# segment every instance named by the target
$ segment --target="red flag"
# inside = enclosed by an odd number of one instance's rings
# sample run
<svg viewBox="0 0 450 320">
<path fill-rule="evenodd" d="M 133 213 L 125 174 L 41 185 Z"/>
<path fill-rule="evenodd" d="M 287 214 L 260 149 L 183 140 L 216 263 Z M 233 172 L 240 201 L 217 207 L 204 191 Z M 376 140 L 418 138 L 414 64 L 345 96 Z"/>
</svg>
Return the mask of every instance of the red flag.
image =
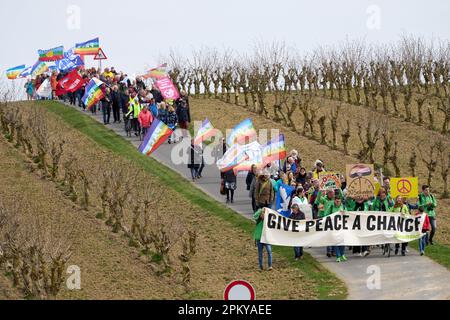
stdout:
<svg viewBox="0 0 450 320">
<path fill-rule="evenodd" d="M 56 95 L 60 95 L 64 94 L 68 92 L 74 92 L 81 88 L 82 87 L 84 83 L 83 79 L 77 70 L 73 70 L 59 81 L 57 87 Z"/>
</svg>

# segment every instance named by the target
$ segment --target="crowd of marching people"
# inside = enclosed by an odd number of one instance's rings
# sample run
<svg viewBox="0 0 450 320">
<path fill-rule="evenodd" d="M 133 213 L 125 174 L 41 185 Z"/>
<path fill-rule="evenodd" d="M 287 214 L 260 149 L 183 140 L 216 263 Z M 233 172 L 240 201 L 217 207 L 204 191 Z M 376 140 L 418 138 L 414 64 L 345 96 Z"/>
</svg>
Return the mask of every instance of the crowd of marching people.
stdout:
<svg viewBox="0 0 450 320">
<path fill-rule="evenodd" d="M 312 219 L 320 219 L 341 211 L 374 211 L 400 213 L 406 215 L 427 213 L 423 229 L 424 236 L 419 241 L 420 256 L 424 254 L 426 245 L 432 244 L 436 229 L 436 198 L 431 192 L 429 186 L 424 185 L 417 203 L 411 203 L 399 196 L 393 199 L 390 193 L 390 177 L 384 177 L 377 195 L 371 198 L 366 197 L 353 198 L 347 195 L 345 176 L 341 176 L 341 188 L 337 189 L 319 190 L 319 175 L 327 171 L 323 160 L 317 160 L 311 170 L 304 167 L 298 152 L 293 150 L 284 162 L 273 162 L 261 169 L 254 165 L 246 177 L 246 185 L 257 225 L 253 235 L 258 249 L 259 269 L 263 271 L 263 250 L 266 249 L 268 256 L 268 269 L 272 271 L 272 249 L 270 244 L 261 243 L 264 214 L 264 208 L 274 209 L 276 196 L 282 184 L 295 187 L 289 202 L 290 218 L 296 220 L 306 220 L 306 214 L 301 209 L 307 204 L 312 212 Z M 48 80 L 51 86 L 53 99 L 61 99 L 86 111 L 94 113 L 102 112 L 104 125 L 110 125 L 111 119 L 115 123 L 123 123 L 127 136 L 134 136 L 144 137 L 156 118 L 162 121 L 171 129 L 179 128 L 186 132 L 191 121 L 189 98 L 185 92 L 180 92 L 180 98 L 175 101 L 165 101 L 157 87 L 148 87 L 141 77 L 133 81 L 122 72 L 107 68 L 102 73 L 94 68 L 78 70 L 84 84 L 74 92 L 58 93 L 58 82 L 67 74 L 54 72 L 50 75 L 37 76 L 34 80 L 28 80 L 25 86 L 28 99 L 39 99 L 36 93 L 44 81 Z M 202 172 L 205 166 L 201 147 L 192 140 L 188 168 L 190 169 L 193 183 L 202 177 Z M 104 83 L 100 86 L 104 97 L 87 111 L 82 99 L 88 84 L 95 77 Z M 234 203 L 234 193 L 237 188 L 237 177 L 232 169 L 221 174 L 222 180 L 221 193 L 226 195 L 226 203 Z M 343 262 L 347 260 L 346 248 L 342 246 L 326 247 L 326 257 L 335 257 L 337 262 Z M 371 246 L 354 246 L 347 249 L 354 254 L 365 257 L 371 253 Z M 405 256 L 408 250 L 407 243 L 395 244 L 395 253 Z M 299 261 L 303 256 L 303 247 L 294 247 L 294 258 Z M 178 138 L 172 135 L 167 143 L 176 143 Z M 226 153 L 226 143 L 223 139 L 223 153 Z"/>
<path fill-rule="evenodd" d="M 401 197 L 392 198 L 390 194 L 390 177 L 384 177 L 377 195 L 371 198 L 352 198 L 347 195 L 347 187 L 345 177 L 342 177 L 341 189 L 329 189 L 322 192 L 319 187 L 319 173 L 327 171 L 322 160 L 317 160 L 311 170 L 304 167 L 297 151 L 293 150 L 282 166 L 277 167 L 275 162 L 262 169 L 253 166 L 246 179 L 247 189 L 252 202 L 252 208 L 254 212 L 254 218 L 257 224 L 254 234 L 254 239 L 258 248 L 259 266 L 261 272 L 263 268 L 263 251 L 266 247 L 268 258 L 268 269 L 272 271 L 272 249 L 270 244 L 261 243 L 264 215 L 264 208 L 274 209 L 275 198 L 281 183 L 295 187 L 289 202 L 290 218 L 296 220 L 306 220 L 306 214 L 299 209 L 308 204 L 312 211 L 313 219 L 320 219 L 341 211 L 373 211 L 399 213 L 403 215 L 413 215 L 426 213 L 426 219 L 422 231 L 424 235 L 419 241 L 419 249 L 420 255 L 424 255 L 426 245 L 433 244 L 433 240 L 436 230 L 436 210 L 437 204 L 435 196 L 431 192 L 429 186 L 423 185 L 417 202 L 412 203 Z M 344 246 L 326 247 L 326 257 L 335 257 L 337 262 L 347 262 L 346 250 Z M 364 257 L 368 256 L 371 252 L 371 246 L 354 246 L 348 248 L 352 253 Z M 404 257 L 408 251 L 406 243 L 395 245 L 395 255 L 400 254 Z M 303 256 L 303 247 L 294 248 L 295 259 L 300 260 Z M 224 176 L 233 175 L 231 171 Z M 229 180 L 233 178 L 225 178 Z"/>
<path fill-rule="evenodd" d="M 177 127 L 187 130 L 191 119 L 189 104 L 189 99 L 185 92 L 180 93 L 181 97 L 175 101 L 166 101 L 156 86 L 148 86 L 142 78 L 131 79 L 122 72 L 118 72 L 113 68 L 106 68 L 101 72 L 95 68 L 78 70 L 83 80 L 83 85 L 74 92 L 58 92 L 58 82 L 68 74 L 66 73 L 53 71 L 51 75 L 47 74 L 38 75 L 34 80 L 29 79 L 24 86 L 28 100 L 42 99 L 37 93 L 41 85 L 48 79 L 50 83 L 52 93 L 51 98 L 63 100 L 82 109 L 94 113 L 101 112 L 103 116 L 104 125 L 109 125 L 113 120 L 113 123 L 124 123 L 124 128 L 128 137 L 133 135 L 143 138 L 155 119 L 158 119 L 166 124 L 172 131 Z M 104 96 L 100 101 L 87 110 L 82 98 L 89 83 L 95 77 L 104 83 L 100 86 Z M 178 142 L 174 135 L 169 138 L 169 143 Z"/>
</svg>

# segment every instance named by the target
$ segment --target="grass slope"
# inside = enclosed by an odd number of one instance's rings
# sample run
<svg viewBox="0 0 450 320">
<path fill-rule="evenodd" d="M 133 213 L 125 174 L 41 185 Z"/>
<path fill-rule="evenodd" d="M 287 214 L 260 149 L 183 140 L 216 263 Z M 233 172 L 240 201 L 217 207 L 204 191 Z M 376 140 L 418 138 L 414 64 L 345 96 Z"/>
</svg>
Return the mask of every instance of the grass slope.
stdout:
<svg viewBox="0 0 450 320">
<path fill-rule="evenodd" d="M 145 170 L 158 177 L 165 185 L 165 187 L 173 189 L 194 204 L 199 206 L 206 210 L 213 215 L 218 217 L 228 222 L 235 227 L 249 233 L 253 232 L 254 224 L 225 206 L 219 203 L 197 188 L 192 188 L 192 185 L 179 174 L 169 169 L 155 160 L 147 157 L 141 154 L 128 142 L 90 117 L 82 114 L 72 108 L 66 107 L 59 103 L 50 101 L 38 102 L 57 115 L 68 124 L 89 137 L 98 144 L 121 156 L 134 162 Z M 304 260 L 300 262 L 291 262 L 293 266 L 300 268 L 304 274 L 317 284 L 316 290 L 320 299 L 345 299 L 347 295 L 347 290 L 343 282 L 327 270 L 309 255 L 306 255 Z M 273 252 L 292 260 L 292 249 L 285 247 L 276 247 Z M 177 181 L 176 185 L 172 181 Z"/>
</svg>

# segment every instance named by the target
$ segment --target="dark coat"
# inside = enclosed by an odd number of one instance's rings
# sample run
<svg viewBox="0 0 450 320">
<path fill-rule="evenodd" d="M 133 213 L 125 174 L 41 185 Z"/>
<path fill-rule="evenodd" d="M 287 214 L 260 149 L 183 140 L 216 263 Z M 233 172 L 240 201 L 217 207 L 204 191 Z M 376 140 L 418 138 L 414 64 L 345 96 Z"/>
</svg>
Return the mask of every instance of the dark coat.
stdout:
<svg viewBox="0 0 450 320">
<path fill-rule="evenodd" d="M 195 146 L 191 144 L 190 151 L 190 162 L 189 160 L 188 168 L 190 168 L 199 169 L 201 165 L 203 160 L 202 157 L 202 150 L 199 146 Z"/>
<path fill-rule="evenodd" d="M 225 183 L 236 183 L 237 181 L 237 179 L 235 175 L 233 170 L 229 170 L 224 173 L 224 179 Z"/>
<path fill-rule="evenodd" d="M 155 101 L 155 102 L 159 104 L 160 103 L 164 101 L 164 99 L 160 91 L 155 89 L 153 89 L 149 92 L 152 94 Z"/>
<path fill-rule="evenodd" d="M 185 99 L 179 99 L 178 101 L 177 99 L 176 106 L 177 106 L 176 111 L 179 123 L 180 122 L 191 122 L 191 118 L 189 106 Z"/>
<path fill-rule="evenodd" d="M 246 179 L 247 190 L 250 190 L 250 187 L 255 176 L 253 172 L 251 171 L 249 171 L 247 176 Z"/>
<path fill-rule="evenodd" d="M 121 105 L 122 111 L 125 115 L 126 114 L 130 111 L 128 109 L 130 96 L 124 93 L 120 93 Z"/>
</svg>

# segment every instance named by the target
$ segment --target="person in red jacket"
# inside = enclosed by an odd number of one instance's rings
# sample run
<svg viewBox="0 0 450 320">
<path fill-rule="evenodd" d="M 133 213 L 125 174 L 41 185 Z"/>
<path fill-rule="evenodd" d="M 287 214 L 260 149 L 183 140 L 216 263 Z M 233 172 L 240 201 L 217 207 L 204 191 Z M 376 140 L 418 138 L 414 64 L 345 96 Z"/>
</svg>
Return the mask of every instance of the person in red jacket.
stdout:
<svg viewBox="0 0 450 320">
<path fill-rule="evenodd" d="M 419 239 L 419 247 L 420 255 L 423 256 L 424 254 L 426 245 L 428 241 L 428 231 L 430 231 L 431 227 L 430 220 L 427 214 L 425 214 L 425 220 L 423 225 L 422 232 L 423 235 L 421 239 Z M 422 206 L 420 206 L 417 215 L 423 215 L 424 213 L 424 207 Z"/>
<path fill-rule="evenodd" d="M 140 125 L 142 129 L 142 134 L 144 138 L 146 134 L 152 123 L 154 119 L 152 114 L 149 110 L 147 106 L 145 106 L 139 114 L 138 119 Z"/>
</svg>

